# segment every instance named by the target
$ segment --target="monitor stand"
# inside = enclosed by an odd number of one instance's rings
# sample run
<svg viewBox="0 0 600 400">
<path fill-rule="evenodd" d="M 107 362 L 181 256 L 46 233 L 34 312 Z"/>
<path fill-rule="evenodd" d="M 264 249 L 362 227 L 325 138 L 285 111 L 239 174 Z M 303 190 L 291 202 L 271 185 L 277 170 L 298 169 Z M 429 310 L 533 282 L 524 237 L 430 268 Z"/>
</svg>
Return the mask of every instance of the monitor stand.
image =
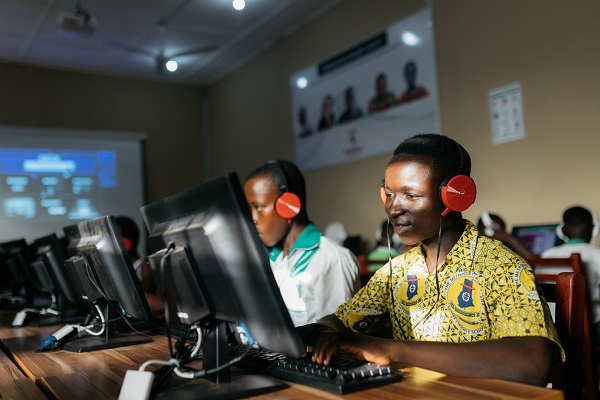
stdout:
<svg viewBox="0 0 600 400">
<path fill-rule="evenodd" d="M 100 305 L 103 313 L 104 319 L 106 321 L 104 334 L 97 336 L 92 335 L 79 338 L 75 338 L 70 340 L 64 344 L 63 350 L 75 352 L 83 352 L 122 347 L 145 343 L 150 341 L 149 337 L 145 335 L 124 333 L 118 334 L 116 328 L 116 315 L 114 311 L 115 305 L 107 301 L 103 301 Z"/>
<path fill-rule="evenodd" d="M 178 381 L 156 396 L 156 400 L 166 400 L 209 399 L 213 400 L 236 399 L 254 396 L 287 388 L 287 384 L 270 376 L 244 372 L 233 375 L 228 367 L 204 377 L 184 382 Z M 229 356 L 225 322 L 215 321 L 205 338 L 203 346 L 203 367 L 206 371 L 229 362 Z"/>
</svg>

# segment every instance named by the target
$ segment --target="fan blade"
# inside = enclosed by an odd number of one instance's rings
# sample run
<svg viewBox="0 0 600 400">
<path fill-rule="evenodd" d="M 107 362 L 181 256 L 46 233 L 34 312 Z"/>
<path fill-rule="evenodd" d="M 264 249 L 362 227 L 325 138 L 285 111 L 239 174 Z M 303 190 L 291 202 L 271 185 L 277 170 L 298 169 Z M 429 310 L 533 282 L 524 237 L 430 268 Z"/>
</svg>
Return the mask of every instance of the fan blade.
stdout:
<svg viewBox="0 0 600 400">
<path fill-rule="evenodd" d="M 169 59 L 170 58 L 173 58 L 185 56 L 195 54 L 199 54 L 204 53 L 211 52 L 217 49 L 220 46 L 214 45 L 209 45 L 211 46 L 206 46 L 181 52 L 170 55 Z"/>
<path fill-rule="evenodd" d="M 153 58 L 155 58 L 156 54 L 148 50 L 141 48 L 136 47 L 122 42 L 110 39 L 105 40 L 105 44 L 114 48 L 134 53 Z"/>
</svg>

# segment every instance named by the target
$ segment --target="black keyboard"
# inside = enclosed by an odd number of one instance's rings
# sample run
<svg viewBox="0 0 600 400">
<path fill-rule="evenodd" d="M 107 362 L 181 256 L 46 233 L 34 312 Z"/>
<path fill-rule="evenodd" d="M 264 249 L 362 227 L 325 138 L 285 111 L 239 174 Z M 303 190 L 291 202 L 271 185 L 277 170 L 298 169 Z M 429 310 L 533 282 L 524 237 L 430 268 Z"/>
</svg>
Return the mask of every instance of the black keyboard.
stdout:
<svg viewBox="0 0 600 400">
<path fill-rule="evenodd" d="M 266 374 L 278 379 L 313 387 L 337 394 L 344 394 L 397 382 L 403 378 L 391 367 L 354 359 L 334 357 L 328 366 L 313 362 L 307 357 L 297 359 L 281 354 L 260 349 L 252 348 L 248 354 L 234 365 L 248 371 Z M 239 356 L 249 348 L 242 345 L 230 345 L 229 349 L 231 358 Z"/>
</svg>

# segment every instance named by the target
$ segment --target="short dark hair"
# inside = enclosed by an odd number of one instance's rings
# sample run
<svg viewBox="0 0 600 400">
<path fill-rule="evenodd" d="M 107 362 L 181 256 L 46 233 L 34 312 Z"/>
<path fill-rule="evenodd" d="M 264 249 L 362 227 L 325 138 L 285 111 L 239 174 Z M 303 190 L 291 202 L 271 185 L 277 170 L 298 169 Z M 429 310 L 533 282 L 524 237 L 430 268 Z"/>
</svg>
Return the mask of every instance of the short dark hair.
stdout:
<svg viewBox="0 0 600 400">
<path fill-rule="evenodd" d="M 405 140 L 397 146 L 392 155 L 407 154 L 425 158 L 431 162 L 431 167 L 438 176 L 440 181 L 455 174 L 462 174 L 470 176 L 471 170 L 471 160 L 467 151 L 457 142 L 446 136 L 435 134 L 419 134 Z"/>
<path fill-rule="evenodd" d="M 491 220 L 499 225 L 502 229 L 506 229 L 506 224 L 505 222 L 499 215 L 491 213 L 488 213 Z M 485 228 L 485 226 L 483 222 L 483 218 L 480 217 L 478 220 L 477 227 L 479 231 L 483 232 Z"/>
<path fill-rule="evenodd" d="M 283 177 L 287 182 L 287 189 L 298 196 L 302 204 L 302 209 L 306 209 L 306 187 L 304 178 L 298 167 L 292 162 L 285 160 L 273 160 L 276 162 L 270 161 L 265 163 L 253 170 L 247 177 L 247 181 L 255 177 L 265 175 L 270 175 L 278 188 L 278 194 L 282 194 L 280 189 L 283 184 L 282 179 L 275 171 L 277 164 L 283 173 Z"/>
<path fill-rule="evenodd" d="M 563 214 L 563 219 L 564 225 L 577 226 L 575 225 L 589 224 L 594 222 L 594 218 L 591 212 L 587 208 L 579 206 L 575 206 L 566 210 Z"/>
</svg>

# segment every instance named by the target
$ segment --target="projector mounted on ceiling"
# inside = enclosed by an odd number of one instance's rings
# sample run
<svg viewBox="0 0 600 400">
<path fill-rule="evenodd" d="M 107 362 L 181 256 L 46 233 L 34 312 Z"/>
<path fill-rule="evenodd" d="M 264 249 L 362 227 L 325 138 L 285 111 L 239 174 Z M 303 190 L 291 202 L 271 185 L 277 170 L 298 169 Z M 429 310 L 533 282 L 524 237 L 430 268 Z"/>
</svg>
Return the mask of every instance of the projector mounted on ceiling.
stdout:
<svg viewBox="0 0 600 400">
<path fill-rule="evenodd" d="M 96 26 L 95 18 L 87 11 L 83 9 L 80 2 L 78 0 L 73 13 L 59 13 L 59 26 L 62 32 L 69 36 L 79 37 L 80 36 L 90 36 L 94 33 Z"/>
</svg>

